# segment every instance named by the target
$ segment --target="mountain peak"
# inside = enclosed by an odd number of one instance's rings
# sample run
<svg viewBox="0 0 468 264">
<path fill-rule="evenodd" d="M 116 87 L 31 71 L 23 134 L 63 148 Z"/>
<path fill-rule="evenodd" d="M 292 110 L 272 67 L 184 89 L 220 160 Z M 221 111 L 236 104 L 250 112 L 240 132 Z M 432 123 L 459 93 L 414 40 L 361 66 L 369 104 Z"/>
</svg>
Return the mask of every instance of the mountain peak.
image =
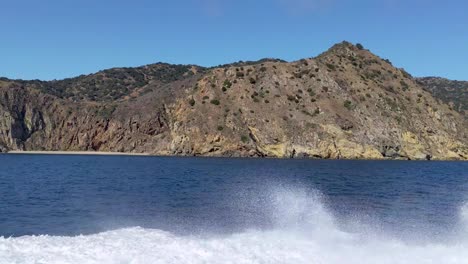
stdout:
<svg viewBox="0 0 468 264">
<path fill-rule="evenodd" d="M 350 51 L 354 51 L 363 50 L 364 49 L 362 45 L 363 44 L 358 44 L 354 45 L 353 43 L 347 41 L 343 41 L 341 42 L 336 44 L 331 47 L 327 52 L 335 52 Z"/>
</svg>

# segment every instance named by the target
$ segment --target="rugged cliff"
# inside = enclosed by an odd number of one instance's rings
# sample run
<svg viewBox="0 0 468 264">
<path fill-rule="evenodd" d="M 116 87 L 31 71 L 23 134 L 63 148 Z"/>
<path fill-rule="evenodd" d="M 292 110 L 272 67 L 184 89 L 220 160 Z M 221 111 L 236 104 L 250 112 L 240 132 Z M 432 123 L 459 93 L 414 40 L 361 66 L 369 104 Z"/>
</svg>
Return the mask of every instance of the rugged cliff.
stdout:
<svg viewBox="0 0 468 264">
<path fill-rule="evenodd" d="M 147 153 L 163 155 L 245 156 L 337 158 L 383 159 L 468 159 L 467 121 L 463 116 L 422 88 L 418 82 L 403 70 L 394 68 L 391 63 L 344 41 L 317 57 L 289 63 L 284 61 L 267 59 L 257 62 L 239 63 L 212 68 L 161 64 L 156 64 L 138 68 L 113 69 L 86 76 L 55 82 L 0 80 L 0 151 L 19 150 L 69 150 Z"/>
</svg>

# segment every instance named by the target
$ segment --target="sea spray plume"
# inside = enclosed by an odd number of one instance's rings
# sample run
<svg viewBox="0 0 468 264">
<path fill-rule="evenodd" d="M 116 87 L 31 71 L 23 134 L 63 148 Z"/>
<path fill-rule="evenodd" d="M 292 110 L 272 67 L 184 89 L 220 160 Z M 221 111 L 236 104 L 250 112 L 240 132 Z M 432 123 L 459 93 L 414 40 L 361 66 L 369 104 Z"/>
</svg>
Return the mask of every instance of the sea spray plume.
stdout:
<svg viewBox="0 0 468 264">
<path fill-rule="evenodd" d="M 253 228 L 284 229 L 331 229 L 335 228 L 334 219 L 331 212 L 326 208 L 324 196 L 318 191 L 314 189 L 308 189 L 293 185 L 278 183 L 270 183 L 260 189 L 258 188 L 249 188 L 235 193 L 232 200 L 235 208 L 238 212 L 236 222 L 243 222 L 247 229 L 251 229 L 253 224 Z"/>
<path fill-rule="evenodd" d="M 311 227 L 315 228 L 319 226 L 328 228 L 334 228 L 334 220 L 330 212 L 325 208 L 323 200 L 323 195 L 319 192 L 315 190 L 306 190 L 305 188 L 295 187 L 282 187 L 278 188 L 275 188 L 270 191 L 270 205 L 272 208 L 272 218 L 278 228 L 298 228 Z"/>
<path fill-rule="evenodd" d="M 463 239 L 466 241 L 468 241 L 468 202 L 466 202 L 460 207 L 459 216 L 459 225 L 461 230 L 462 238 Z"/>
<path fill-rule="evenodd" d="M 329 202 L 326 196 L 316 189 L 303 187 L 303 185 L 286 183 L 271 182 L 260 188 L 251 188 L 236 192 L 235 197 L 232 199 L 238 212 L 236 221 L 243 224 L 245 230 L 257 229 L 270 230 L 282 230 L 308 236 L 322 236 L 325 238 L 331 237 L 332 234 L 338 237 L 345 238 L 354 235 L 373 237 L 382 234 L 382 228 L 377 220 L 370 221 L 369 219 L 363 221 L 361 216 L 356 212 L 347 217 L 340 216 L 336 216 L 334 211 L 328 206 Z"/>
</svg>

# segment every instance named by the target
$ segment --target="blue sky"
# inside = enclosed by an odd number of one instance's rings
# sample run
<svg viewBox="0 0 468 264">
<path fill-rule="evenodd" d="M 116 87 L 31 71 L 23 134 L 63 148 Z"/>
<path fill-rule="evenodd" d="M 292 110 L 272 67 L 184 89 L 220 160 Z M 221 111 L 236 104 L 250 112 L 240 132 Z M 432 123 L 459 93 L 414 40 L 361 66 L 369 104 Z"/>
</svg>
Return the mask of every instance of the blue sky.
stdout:
<svg viewBox="0 0 468 264">
<path fill-rule="evenodd" d="M 95 72 L 107 68 L 122 66 L 137 66 L 161 61 L 170 63 L 191 64 L 210 66 L 242 60 L 254 60 L 266 57 L 273 57 L 290 60 L 316 56 L 334 44 L 343 40 L 362 43 L 365 47 L 382 57 L 390 59 L 396 66 L 405 68 L 415 76 L 437 75 L 453 79 L 468 80 L 468 1 L 462 0 L 435 1 L 431 0 L 227 0 L 188 0 L 154 1 L 134 0 L 130 1 L 110 0 L 0 0 L 0 76 L 27 79 L 57 79 Z"/>
</svg>

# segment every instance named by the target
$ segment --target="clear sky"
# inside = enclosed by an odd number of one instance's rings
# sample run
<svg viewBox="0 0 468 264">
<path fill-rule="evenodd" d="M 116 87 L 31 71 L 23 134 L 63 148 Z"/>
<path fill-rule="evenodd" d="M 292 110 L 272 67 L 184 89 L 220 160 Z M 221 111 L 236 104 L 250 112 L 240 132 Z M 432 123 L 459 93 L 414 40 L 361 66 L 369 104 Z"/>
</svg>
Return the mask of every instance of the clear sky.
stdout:
<svg viewBox="0 0 468 264">
<path fill-rule="evenodd" d="M 172 63 L 212 66 L 242 60 L 254 60 L 266 57 L 282 58 L 289 61 L 317 55 L 336 43 L 344 40 L 361 43 L 379 56 L 390 59 L 396 66 L 405 68 L 415 76 L 437 75 L 453 79 L 468 80 L 468 1 L 464 0 L 235 0 L 126 0 L 0 0 L 0 76 L 27 79 L 57 79 L 95 72 L 107 68 L 122 66 L 137 66 L 161 61 Z"/>
</svg>

